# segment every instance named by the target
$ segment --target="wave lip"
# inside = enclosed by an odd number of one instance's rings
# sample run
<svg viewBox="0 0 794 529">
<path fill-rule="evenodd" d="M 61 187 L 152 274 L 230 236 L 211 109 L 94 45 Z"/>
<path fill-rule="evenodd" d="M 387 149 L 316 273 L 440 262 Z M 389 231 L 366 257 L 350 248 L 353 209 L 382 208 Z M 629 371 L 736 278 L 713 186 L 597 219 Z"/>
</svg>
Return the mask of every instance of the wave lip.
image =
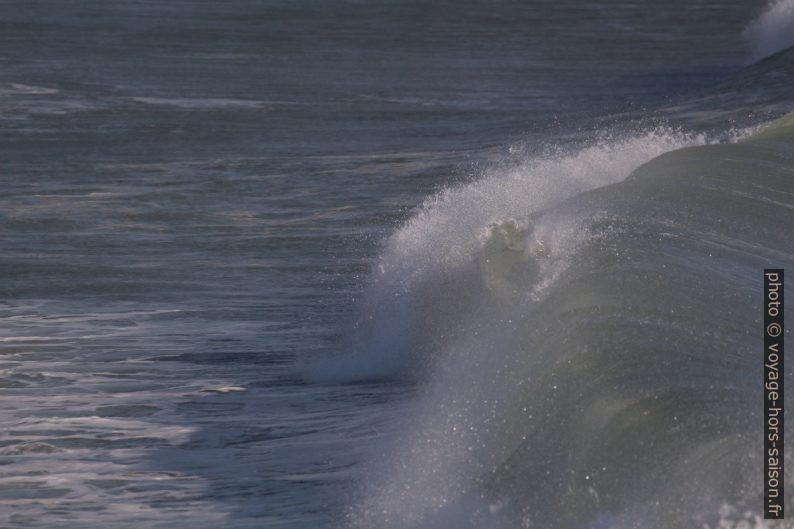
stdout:
<svg viewBox="0 0 794 529">
<path fill-rule="evenodd" d="M 759 60 L 785 49 L 794 46 L 794 0 L 775 0 L 769 4 L 765 10 L 744 32 L 744 36 L 749 42 L 751 46 L 754 60 Z"/>
<path fill-rule="evenodd" d="M 481 179 L 470 184 L 447 189 L 427 200 L 421 209 L 386 241 L 348 337 L 350 354 L 311 365 L 306 375 L 315 381 L 334 382 L 388 378 L 421 378 L 449 346 L 450 340 L 472 326 L 483 312 L 493 314 L 497 307 L 540 298 L 566 267 L 567 260 L 585 234 L 580 223 L 535 214 L 579 193 L 621 181 L 637 167 L 663 153 L 683 147 L 710 143 L 715 140 L 701 134 L 690 134 L 664 126 L 628 133 L 601 133 L 592 144 L 572 153 L 551 148 L 538 156 L 520 157 L 504 167 L 488 170 Z"/>
</svg>

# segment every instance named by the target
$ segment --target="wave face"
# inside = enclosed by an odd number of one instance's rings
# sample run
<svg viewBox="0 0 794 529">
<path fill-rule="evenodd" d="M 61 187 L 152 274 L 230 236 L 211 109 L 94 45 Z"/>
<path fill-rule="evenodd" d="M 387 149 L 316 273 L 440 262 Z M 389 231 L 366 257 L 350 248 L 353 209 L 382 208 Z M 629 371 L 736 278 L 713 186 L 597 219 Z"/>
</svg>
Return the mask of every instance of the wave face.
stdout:
<svg viewBox="0 0 794 529">
<path fill-rule="evenodd" d="M 341 366 L 335 376 L 359 366 L 352 378 L 396 375 L 427 379 L 420 398 L 407 413 L 401 438 L 373 463 L 363 498 L 349 511 L 349 526 L 391 528 L 687 529 L 748 522 L 750 527 L 768 527 L 758 515 L 761 502 L 760 443 L 761 362 L 758 354 L 762 268 L 794 265 L 794 245 L 789 231 L 794 222 L 794 126 L 784 123 L 736 143 L 706 145 L 709 139 L 665 130 L 604 142 L 567 156 L 547 156 L 437 196 L 387 242 L 357 328 L 356 354 Z"/>
<path fill-rule="evenodd" d="M 369 288 L 360 305 L 350 348 L 354 352 L 345 362 L 338 359 L 315 366 L 315 377 L 340 381 L 400 376 L 416 378 L 419 363 L 429 368 L 428 363 L 451 345 L 449 341 L 469 328 L 482 315 L 507 303 L 508 308 L 543 296 L 545 287 L 565 268 L 569 257 L 585 235 L 582 223 L 563 224 L 529 215 L 578 193 L 622 180 L 636 167 L 662 153 L 685 146 L 704 144 L 711 140 L 702 134 L 690 134 L 663 127 L 622 135 L 603 133 L 592 145 L 572 153 L 549 147 L 545 153 L 522 160 L 519 153 L 472 184 L 448 189 L 428 199 L 416 215 L 388 239 L 376 265 Z"/>
<path fill-rule="evenodd" d="M 774 0 L 767 7 L 761 15 L 745 30 L 744 35 L 748 40 L 752 48 L 753 58 L 757 60 L 768 56 L 794 45 L 794 0 Z"/>
</svg>

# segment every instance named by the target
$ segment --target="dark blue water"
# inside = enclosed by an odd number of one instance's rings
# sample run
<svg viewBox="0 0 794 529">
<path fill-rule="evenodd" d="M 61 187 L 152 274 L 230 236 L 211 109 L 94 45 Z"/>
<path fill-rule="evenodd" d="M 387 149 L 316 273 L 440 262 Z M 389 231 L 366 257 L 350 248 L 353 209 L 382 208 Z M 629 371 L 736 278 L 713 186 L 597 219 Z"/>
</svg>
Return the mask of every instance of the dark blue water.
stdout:
<svg viewBox="0 0 794 529">
<path fill-rule="evenodd" d="M 471 251 L 478 230 L 626 177 L 634 168 L 668 150 L 746 137 L 757 124 L 791 110 L 791 54 L 742 69 L 788 44 L 786 8 L 742 34 L 764 11 L 765 2 L 512 2 L 127 1 L 0 1 L 0 422 L 0 525 L 10 527 L 332 527 L 351 523 L 387 527 L 376 514 L 356 515 L 385 489 L 371 483 L 372 462 L 396 442 L 409 406 L 422 399 L 422 382 L 393 376 L 394 335 L 418 336 L 408 356 L 438 345 L 426 331 L 447 325 L 421 314 L 422 325 L 409 322 L 373 331 L 366 360 L 325 361 L 360 345 L 361 313 L 384 291 L 372 286 L 373 265 L 386 263 L 399 279 L 413 266 L 419 273 Z M 418 458 L 456 486 L 470 477 L 451 460 Z M 424 506 L 407 501 L 417 516 L 388 524 L 421 527 Z M 485 266 L 498 290 L 511 263 Z M 427 197 L 468 183 L 470 187 L 429 204 L 417 214 Z M 411 218 L 401 246 L 387 238 Z M 421 284 L 433 292 L 449 292 L 450 282 Z M 541 274 L 549 284 L 559 276 L 552 265 Z M 519 224 L 503 226 L 507 246 Z M 520 287 L 538 296 L 547 283 Z M 456 254 L 435 255 L 445 240 Z"/>
</svg>

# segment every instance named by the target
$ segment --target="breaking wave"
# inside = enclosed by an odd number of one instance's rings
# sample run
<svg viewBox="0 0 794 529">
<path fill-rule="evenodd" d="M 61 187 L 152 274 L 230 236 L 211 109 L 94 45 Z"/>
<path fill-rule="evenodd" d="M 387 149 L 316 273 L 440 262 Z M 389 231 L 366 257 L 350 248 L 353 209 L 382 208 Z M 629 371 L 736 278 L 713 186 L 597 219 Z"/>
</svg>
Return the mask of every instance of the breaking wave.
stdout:
<svg viewBox="0 0 794 529">
<path fill-rule="evenodd" d="M 750 43 L 754 60 L 758 60 L 790 47 L 794 45 L 794 0 L 773 0 L 758 18 L 745 30 L 744 35 Z"/>
<path fill-rule="evenodd" d="M 661 128 L 628 138 L 605 140 L 570 155 L 546 155 L 434 197 L 386 243 L 355 330 L 352 356 L 320 367 L 328 378 L 350 379 L 397 375 L 426 380 L 419 399 L 408 407 L 397 444 L 381 448 L 389 456 L 373 458 L 363 497 L 349 512 L 349 526 L 389 528 L 691 529 L 731 523 L 770 528 L 759 516 L 761 482 L 758 437 L 761 364 L 752 353 L 759 337 L 752 325 L 760 311 L 761 268 L 794 263 L 794 250 L 785 228 L 794 224 L 790 173 L 794 167 L 794 129 L 786 120 L 769 130 L 734 143 L 715 144 L 706 137 Z"/>
</svg>

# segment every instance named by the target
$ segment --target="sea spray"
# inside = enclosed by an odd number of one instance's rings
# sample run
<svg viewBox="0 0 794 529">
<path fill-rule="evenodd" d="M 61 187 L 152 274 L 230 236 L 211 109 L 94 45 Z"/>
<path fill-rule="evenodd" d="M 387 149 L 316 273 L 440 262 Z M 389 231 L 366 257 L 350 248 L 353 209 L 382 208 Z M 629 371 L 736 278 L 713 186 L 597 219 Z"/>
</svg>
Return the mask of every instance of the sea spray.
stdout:
<svg viewBox="0 0 794 529">
<path fill-rule="evenodd" d="M 311 379 L 337 382 L 388 377 L 424 378 L 433 360 L 463 331 L 477 324 L 477 311 L 490 309 L 492 303 L 502 304 L 499 298 L 510 291 L 520 305 L 538 298 L 552 279 L 566 266 L 566 261 L 584 235 L 582 225 L 573 221 L 567 223 L 536 219 L 534 214 L 575 194 L 623 180 L 638 166 L 665 152 L 692 145 L 700 145 L 741 137 L 745 132 L 731 131 L 719 139 L 662 126 L 632 133 L 600 132 L 590 145 L 571 151 L 550 147 L 539 154 L 502 168 L 486 170 L 480 179 L 467 185 L 448 188 L 429 198 L 415 214 L 387 240 L 376 263 L 368 287 L 358 305 L 356 318 L 348 335 L 347 353 L 339 357 L 314 363 L 306 370 Z M 520 274 L 510 274 L 519 267 Z"/>
<path fill-rule="evenodd" d="M 773 0 L 756 20 L 748 26 L 744 33 L 745 38 L 750 42 L 754 62 L 794 45 L 794 0 Z"/>
<path fill-rule="evenodd" d="M 570 155 L 535 159 L 508 173 L 489 173 L 473 184 L 445 191 L 434 197 L 387 242 L 363 306 L 364 317 L 355 329 L 354 349 L 332 376 L 405 376 L 427 380 L 417 400 L 406 407 L 399 434 L 370 465 L 362 497 L 349 511 L 350 526 L 391 528 L 534 527 L 553 529 L 663 527 L 683 529 L 694 519 L 713 522 L 718 514 L 717 498 L 744 503 L 755 488 L 754 480 L 736 481 L 758 463 L 747 451 L 747 387 L 743 356 L 716 373 L 707 370 L 712 360 L 733 354 L 733 347 L 747 349 L 735 313 L 721 314 L 707 303 L 743 293 L 744 283 L 729 275 L 725 293 L 698 268 L 718 256 L 722 271 L 749 265 L 732 263 L 709 245 L 730 246 L 734 232 L 723 220 L 725 199 L 711 200 L 703 176 L 724 180 L 727 198 L 753 184 L 742 174 L 731 172 L 733 156 L 741 159 L 748 147 L 713 145 L 714 151 L 684 148 L 712 143 L 708 138 L 663 129 L 581 150 Z M 701 337 L 694 331 L 705 313 L 720 320 L 720 328 Z M 656 498 L 681 506 L 677 514 L 666 514 Z M 641 166 L 626 183 L 611 187 Z M 702 478 L 707 467 L 713 478 Z"/>
</svg>

